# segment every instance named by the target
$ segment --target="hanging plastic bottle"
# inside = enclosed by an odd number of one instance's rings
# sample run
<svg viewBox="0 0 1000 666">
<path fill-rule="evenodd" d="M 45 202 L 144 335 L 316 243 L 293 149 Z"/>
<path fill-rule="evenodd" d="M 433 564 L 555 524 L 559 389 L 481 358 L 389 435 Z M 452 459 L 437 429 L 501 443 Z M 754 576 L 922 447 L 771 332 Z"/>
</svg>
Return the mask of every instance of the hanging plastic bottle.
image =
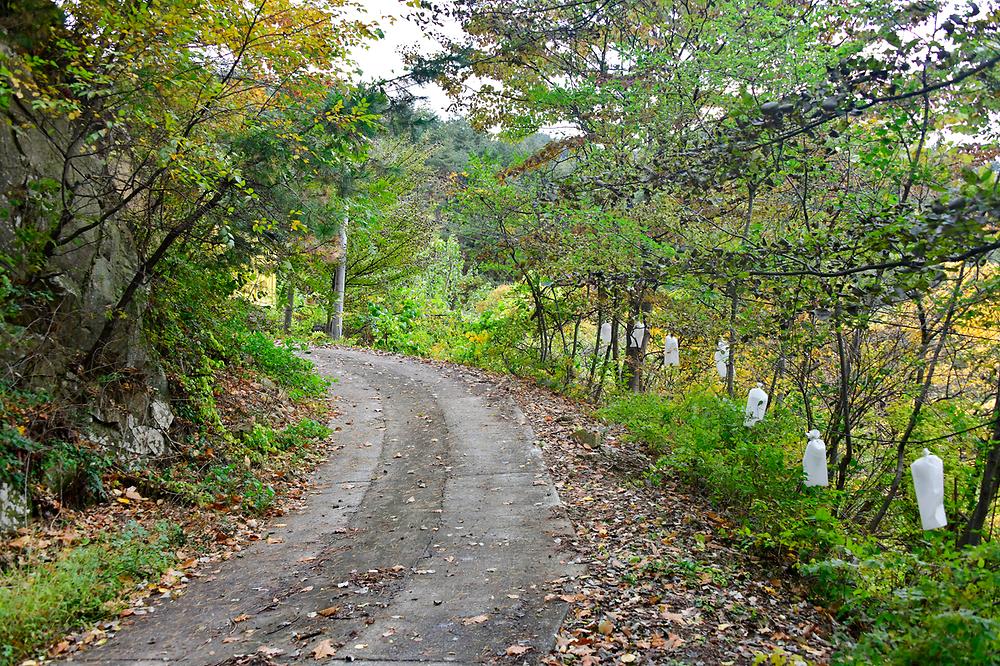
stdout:
<svg viewBox="0 0 1000 666">
<path fill-rule="evenodd" d="M 612 335 L 612 324 L 609 322 L 604 322 L 601 326 L 600 330 L 599 339 L 601 345 L 607 345 L 611 343 Z"/>
<path fill-rule="evenodd" d="M 923 456 L 911 464 L 911 471 L 923 529 L 931 530 L 947 526 L 947 521 L 943 504 L 944 488 L 943 461 L 937 456 L 932 454 L 925 447 Z"/>
<path fill-rule="evenodd" d="M 667 335 L 664 342 L 664 366 L 679 366 L 679 346 L 677 338 L 671 335 Z"/>
<path fill-rule="evenodd" d="M 818 486 L 827 486 L 829 482 L 825 444 L 821 437 L 820 431 L 813 429 L 806 433 L 808 442 L 805 451 L 803 461 L 803 468 L 805 476 L 805 486 L 809 487 Z"/>
<path fill-rule="evenodd" d="M 728 374 L 728 366 L 730 355 L 729 345 L 727 341 L 723 340 L 719 340 L 717 344 L 717 349 L 714 354 L 714 358 L 718 374 L 722 380 L 726 379 Z"/>
<path fill-rule="evenodd" d="M 644 323 L 640 322 L 636 322 L 633 327 L 629 340 L 630 341 L 629 348 L 640 348 L 645 337 L 646 329 Z"/>
<path fill-rule="evenodd" d="M 744 425 L 750 427 L 763 420 L 766 410 L 768 402 L 768 394 L 763 390 L 762 386 L 759 382 L 756 387 L 750 390 L 748 394 Z"/>
</svg>

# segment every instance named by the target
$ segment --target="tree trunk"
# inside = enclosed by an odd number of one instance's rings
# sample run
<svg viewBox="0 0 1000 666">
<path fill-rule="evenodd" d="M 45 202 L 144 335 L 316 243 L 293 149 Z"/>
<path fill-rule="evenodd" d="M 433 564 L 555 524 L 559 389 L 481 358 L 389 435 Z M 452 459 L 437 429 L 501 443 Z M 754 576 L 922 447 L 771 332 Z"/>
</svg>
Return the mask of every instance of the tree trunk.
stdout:
<svg viewBox="0 0 1000 666">
<path fill-rule="evenodd" d="M 727 372 L 726 379 L 726 385 L 727 393 L 730 399 L 734 399 L 735 393 L 735 364 L 736 342 L 736 321 L 739 302 L 737 281 L 734 278 L 730 283 L 729 287 L 730 305 L 729 328 L 728 335 L 729 353 L 726 368 Z"/>
<path fill-rule="evenodd" d="M 294 297 L 295 293 L 294 288 L 294 284 L 289 274 L 286 290 L 286 301 L 284 309 L 284 318 L 283 329 L 285 333 L 290 332 L 293 317 L 294 305 Z"/>
<path fill-rule="evenodd" d="M 648 329 L 644 329 L 638 346 L 633 345 L 633 333 L 635 326 L 651 309 L 651 305 L 646 300 L 643 294 L 638 299 L 638 303 L 631 318 L 626 332 L 627 338 L 625 368 L 627 375 L 627 384 L 630 391 L 634 393 L 641 393 L 643 384 L 642 380 L 643 362 L 650 335 Z"/>
<path fill-rule="evenodd" d="M 347 241 L 347 218 L 345 217 L 340 227 L 339 240 L 340 260 L 337 266 L 336 275 L 336 299 L 333 319 L 331 325 L 330 335 L 335 340 L 341 340 L 343 333 L 343 316 L 346 287 Z"/>
<path fill-rule="evenodd" d="M 990 508 L 995 499 L 1000 488 L 1000 368 L 998 368 L 996 389 L 992 414 L 993 420 L 993 426 L 991 432 L 991 439 L 992 447 L 987 454 L 980 485 L 978 500 L 959 541 L 959 545 L 977 545 L 981 541 L 983 528 L 990 512 Z"/>
</svg>

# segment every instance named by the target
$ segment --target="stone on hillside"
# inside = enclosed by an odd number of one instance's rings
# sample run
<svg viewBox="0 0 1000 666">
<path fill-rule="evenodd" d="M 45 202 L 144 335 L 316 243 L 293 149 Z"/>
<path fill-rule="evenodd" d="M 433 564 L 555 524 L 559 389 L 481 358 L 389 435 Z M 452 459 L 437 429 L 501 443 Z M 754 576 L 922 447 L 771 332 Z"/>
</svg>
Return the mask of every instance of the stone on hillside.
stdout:
<svg viewBox="0 0 1000 666">
<path fill-rule="evenodd" d="M 25 494 L 13 485 L 0 480 L 0 533 L 12 531 L 26 522 L 30 514 L 30 505 Z"/>
<path fill-rule="evenodd" d="M 585 428 L 579 428 L 572 433 L 573 439 L 583 446 L 593 449 L 599 447 L 602 441 L 603 437 L 601 432 L 592 430 Z"/>
</svg>

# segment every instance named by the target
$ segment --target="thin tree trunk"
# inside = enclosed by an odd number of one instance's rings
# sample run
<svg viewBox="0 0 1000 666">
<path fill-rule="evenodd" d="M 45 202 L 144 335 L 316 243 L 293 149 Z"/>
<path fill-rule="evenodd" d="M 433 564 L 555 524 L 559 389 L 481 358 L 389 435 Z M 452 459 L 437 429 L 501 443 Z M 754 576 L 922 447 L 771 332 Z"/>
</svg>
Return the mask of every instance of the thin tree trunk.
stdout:
<svg viewBox="0 0 1000 666">
<path fill-rule="evenodd" d="M 991 432 L 991 439 L 992 447 L 987 454 L 980 485 L 978 500 L 959 541 L 959 545 L 977 545 L 981 541 L 983 528 L 990 512 L 990 508 L 995 499 L 1000 488 L 1000 367 L 998 367 L 994 404 L 992 413 L 993 425 Z"/>
<path fill-rule="evenodd" d="M 853 446 L 851 438 L 850 389 L 851 359 L 850 354 L 846 348 L 842 328 L 838 322 L 836 337 L 839 366 L 839 392 L 838 405 L 840 413 L 839 419 L 841 438 L 845 445 L 845 453 L 842 460 L 837 461 L 837 446 L 832 447 L 831 454 L 831 461 L 838 469 L 836 487 L 839 491 L 843 489 L 846 476 L 846 470 L 853 457 Z"/>
<path fill-rule="evenodd" d="M 726 366 L 726 390 L 730 399 L 734 399 L 735 395 L 735 362 L 737 347 L 737 332 L 736 327 L 739 304 L 739 286 L 737 281 L 734 277 L 730 282 L 728 290 L 730 305 L 730 310 L 728 320 L 728 334 L 727 338 L 728 346 L 728 354 Z"/>
<path fill-rule="evenodd" d="M 597 324 L 597 329 L 594 352 L 590 367 L 587 385 L 587 393 L 589 394 L 593 387 L 601 344 L 601 330 L 603 323 L 604 306 L 603 299 L 603 288 L 598 286 Z"/>
<path fill-rule="evenodd" d="M 728 338 L 729 348 L 726 382 L 727 393 L 730 399 L 735 399 L 735 360 L 737 345 L 737 333 L 736 328 L 739 305 L 739 282 L 735 277 L 730 281 L 729 288 L 730 305 Z M 750 230 L 757 186 L 752 180 L 748 185 L 748 197 L 742 237 L 746 238 Z"/>
<path fill-rule="evenodd" d="M 286 290 L 286 301 L 284 309 L 284 318 L 283 329 L 285 333 L 290 332 L 293 317 L 294 305 L 294 297 L 295 293 L 294 288 L 294 284 L 289 274 Z"/>
<path fill-rule="evenodd" d="M 336 271 L 336 299 L 333 318 L 331 325 L 331 337 L 335 340 L 341 340 L 343 333 L 343 316 L 346 291 L 347 240 L 347 218 L 345 217 L 340 227 L 339 240 L 340 259 Z"/>
</svg>

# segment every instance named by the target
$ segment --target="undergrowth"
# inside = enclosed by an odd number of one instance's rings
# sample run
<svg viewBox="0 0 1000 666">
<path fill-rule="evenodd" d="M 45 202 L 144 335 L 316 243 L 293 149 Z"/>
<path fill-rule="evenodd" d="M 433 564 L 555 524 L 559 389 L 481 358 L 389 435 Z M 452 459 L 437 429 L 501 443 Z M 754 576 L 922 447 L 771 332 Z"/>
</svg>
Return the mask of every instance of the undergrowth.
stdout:
<svg viewBox="0 0 1000 666">
<path fill-rule="evenodd" d="M 801 454 L 804 438 L 794 413 L 779 406 L 771 408 L 766 419 L 752 428 L 744 427 L 742 408 L 708 390 L 694 390 L 678 400 L 649 394 L 622 397 L 598 412 L 605 421 L 624 425 L 631 438 L 645 443 L 659 456 L 648 476 L 655 482 L 671 476 L 701 490 L 736 523 L 729 536 L 753 549 L 792 559 L 811 585 L 813 594 L 844 622 L 850 633 L 841 636 L 834 664 L 1000 664 L 1000 543 L 988 543 L 975 549 L 957 550 L 951 532 L 920 533 L 914 512 L 901 517 L 910 521 L 905 548 L 889 548 L 837 516 L 839 492 L 829 488 L 804 488 L 801 482 Z"/>
<path fill-rule="evenodd" d="M 157 579 L 175 560 L 173 553 L 183 542 L 183 532 L 176 526 L 164 523 L 153 534 L 135 523 L 117 534 L 102 534 L 90 541 L 63 551 L 57 560 L 18 567 L 0 574 L 0 664 L 7 666 L 37 655 L 38 651 L 73 629 L 103 618 L 117 609 L 116 601 L 123 592 Z"/>
</svg>

